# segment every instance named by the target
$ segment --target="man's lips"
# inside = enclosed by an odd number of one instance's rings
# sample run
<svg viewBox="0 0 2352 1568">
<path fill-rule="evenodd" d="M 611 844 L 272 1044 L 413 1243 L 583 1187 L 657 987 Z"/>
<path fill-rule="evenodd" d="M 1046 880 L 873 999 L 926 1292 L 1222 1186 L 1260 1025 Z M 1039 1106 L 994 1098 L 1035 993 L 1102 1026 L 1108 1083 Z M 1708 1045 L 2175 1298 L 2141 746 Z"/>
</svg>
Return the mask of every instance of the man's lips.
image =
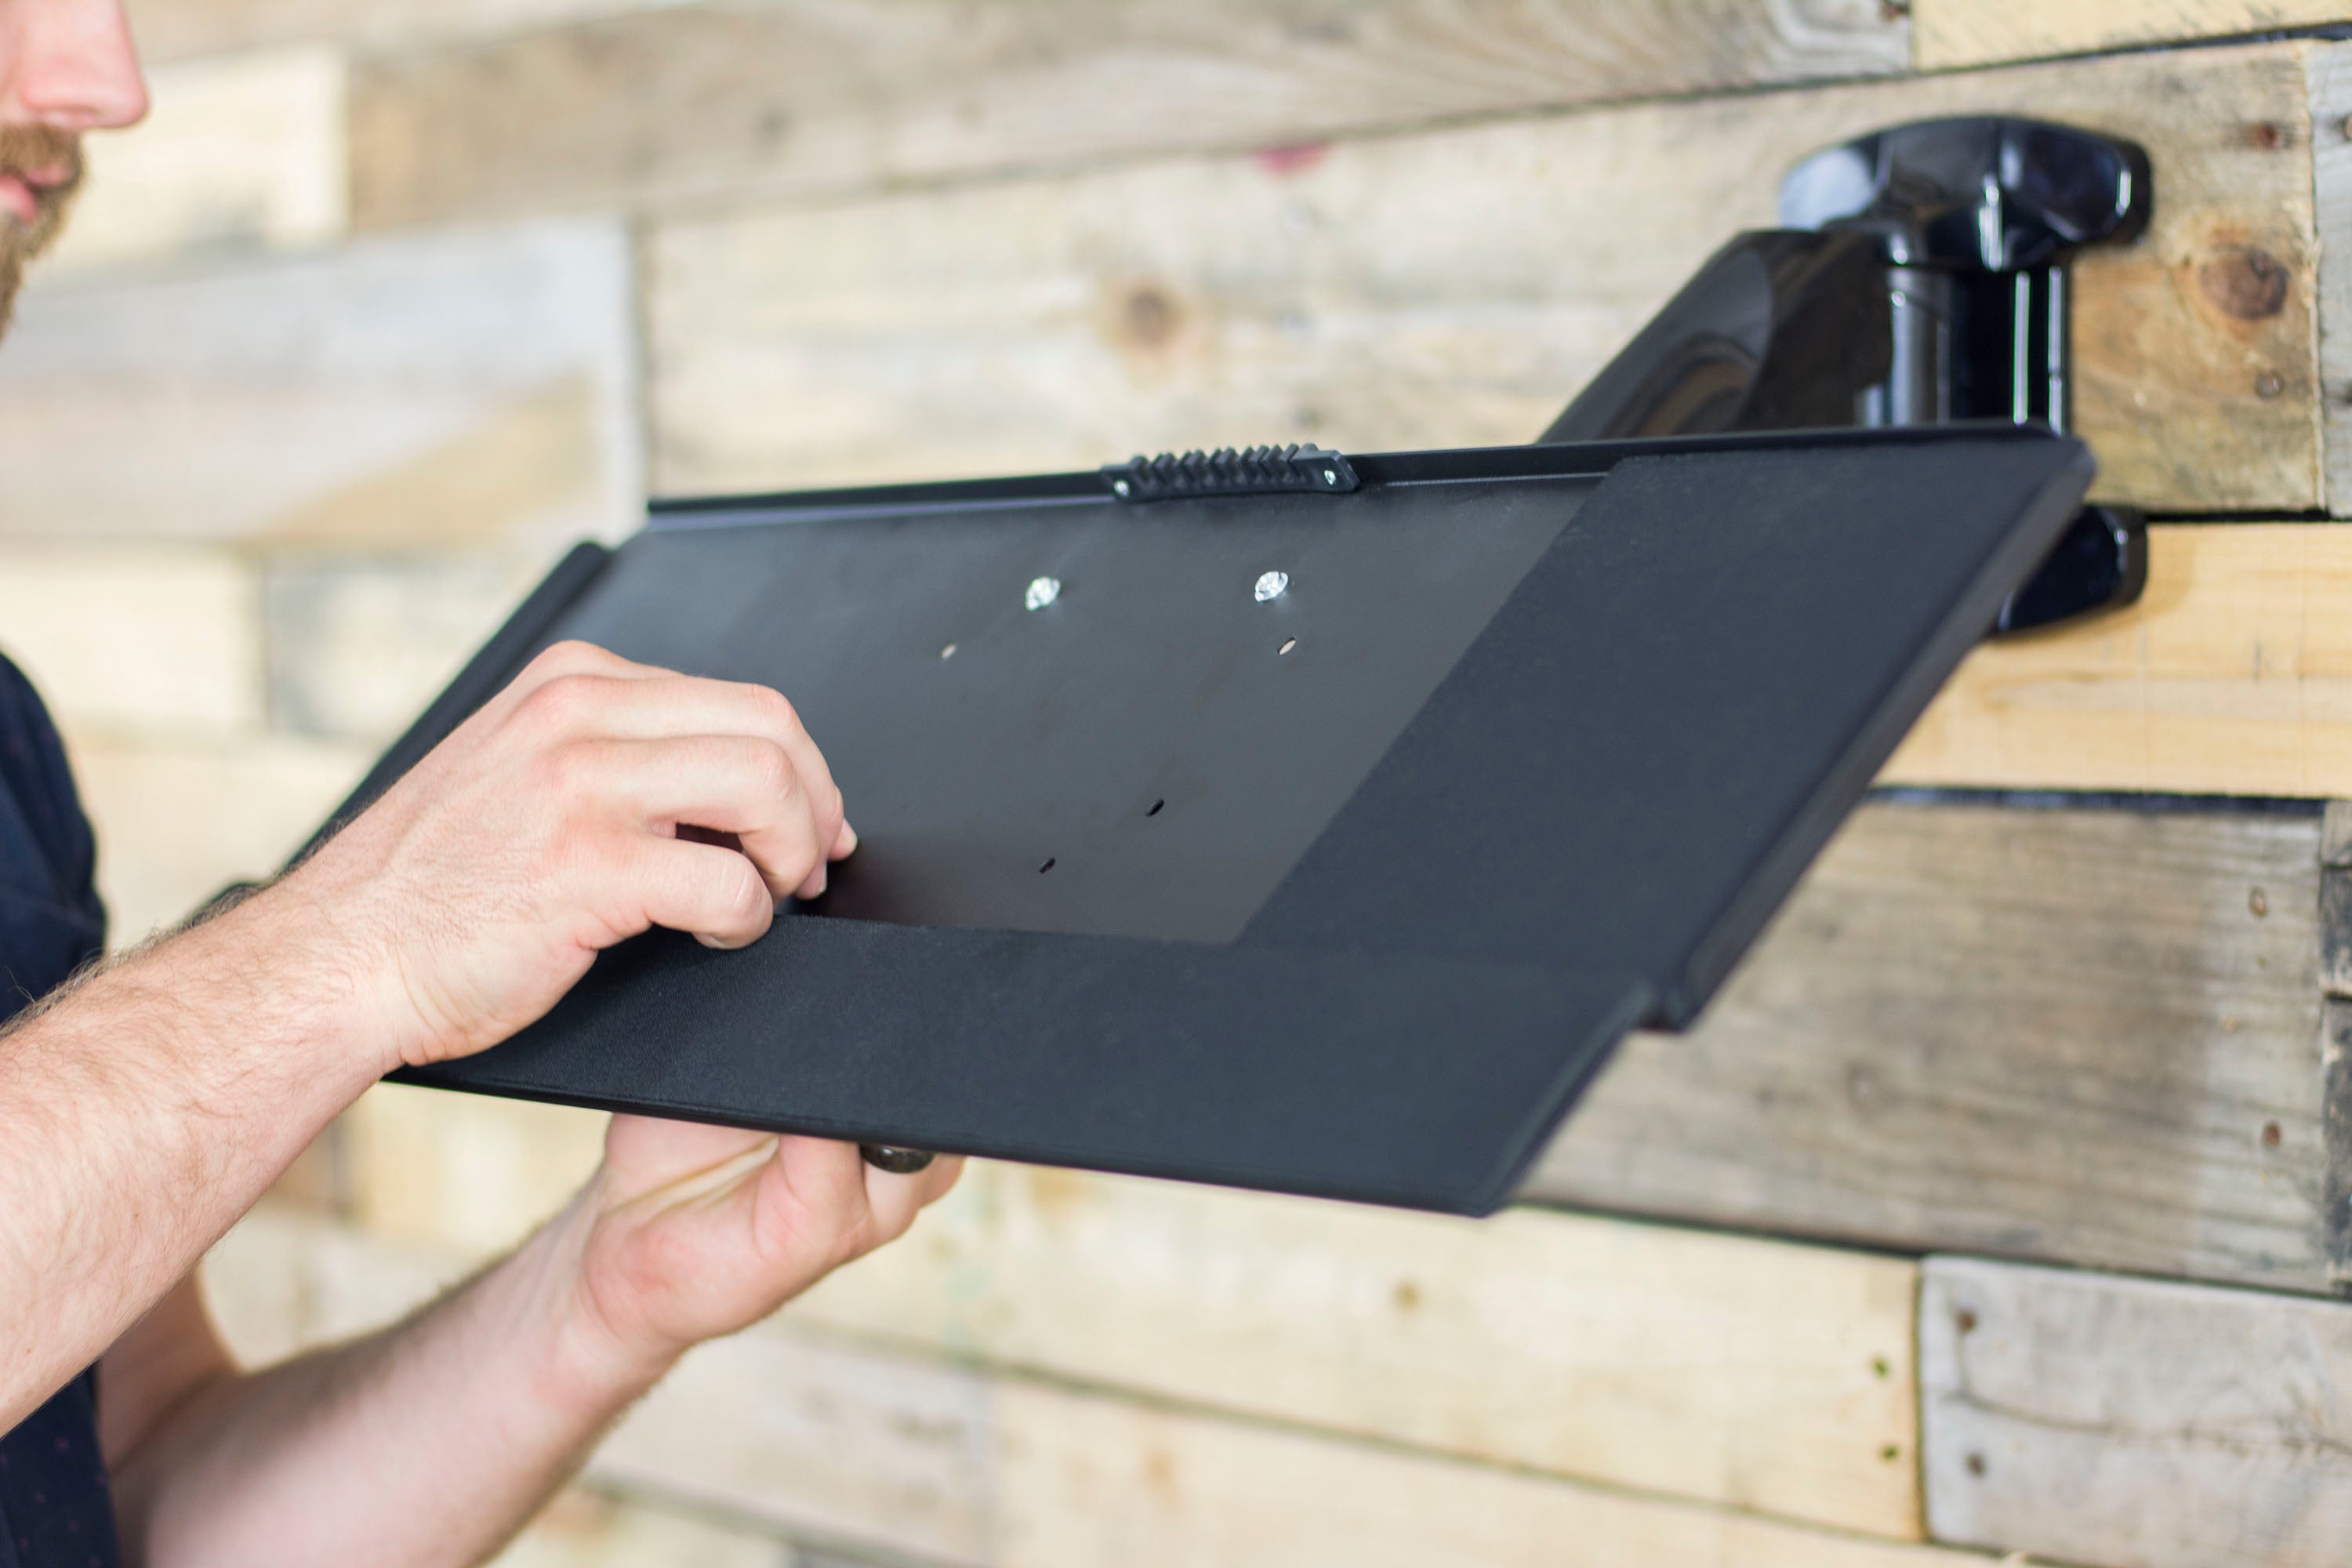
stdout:
<svg viewBox="0 0 2352 1568">
<path fill-rule="evenodd" d="M 70 176 L 70 165 L 58 163 L 36 169 L 0 171 L 0 212 L 5 212 L 28 226 L 38 220 L 40 210 L 40 193 L 66 183 Z"/>
</svg>

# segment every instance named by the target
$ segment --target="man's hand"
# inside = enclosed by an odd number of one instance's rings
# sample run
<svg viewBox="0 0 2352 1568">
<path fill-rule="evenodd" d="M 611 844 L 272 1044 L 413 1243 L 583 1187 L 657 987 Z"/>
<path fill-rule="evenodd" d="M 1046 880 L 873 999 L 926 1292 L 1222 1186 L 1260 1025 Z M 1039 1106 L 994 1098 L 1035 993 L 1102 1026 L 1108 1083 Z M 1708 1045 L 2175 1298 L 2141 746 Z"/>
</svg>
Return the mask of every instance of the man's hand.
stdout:
<svg viewBox="0 0 2352 1568">
<path fill-rule="evenodd" d="M 367 811 L 276 887 L 110 972 L 48 1020 L 63 1045 L 97 1059 L 103 1045 L 155 1035 L 163 1058 L 193 1038 L 208 1114 L 153 1109 L 158 1070 L 131 1076 L 157 1133 L 120 1142 L 121 1159 L 153 1192 L 197 1200 L 134 1270 L 108 1245 L 68 1270 L 83 1297 L 65 1318 L 35 1288 L 20 1296 L 76 1328 L 45 1327 L 46 1361 L 18 1380 L 33 1394 L 88 1359 L 74 1333 L 193 1258 L 318 1126 L 380 1071 L 485 1048 L 542 1015 L 589 967 L 597 951 L 658 923 L 736 947 L 766 932 L 781 899 L 821 891 L 829 862 L 855 847 L 830 772 L 789 705 L 773 691 L 654 670 L 577 644 L 551 648 Z M 502 1264 L 394 1329 L 249 1376 L 232 1376 L 214 1346 L 185 1289 L 106 1359 L 120 1515 L 135 1556 L 192 1562 L 483 1561 L 579 1460 L 596 1435 L 694 1342 L 744 1328 L 840 1265 L 897 1237 L 957 1178 L 958 1161 L 904 1175 L 867 1168 L 855 1144 L 622 1117 L 612 1123 L 600 1171 L 566 1211 Z M 50 1205 L 35 1237 L 53 1254 L 88 1231 L 91 1203 L 75 1187 Z M 190 1153 L 160 1182 L 137 1159 L 178 1140 Z M 229 1179 L 191 1122 L 244 1163 Z"/>
<path fill-rule="evenodd" d="M 920 1210 L 953 1186 L 962 1161 L 944 1158 L 920 1173 L 896 1174 L 871 1168 L 853 1144 L 622 1116 L 610 1124 L 604 1165 L 552 1232 L 575 1234 L 562 1249 L 577 1258 L 570 1323 L 576 1371 L 628 1393 L 650 1384 L 688 1346 L 756 1322 L 830 1271 L 904 1234 Z"/>
<path fill-rule="evenodd" d="M 551 647 L 267 898 L 333 938 L 325 946 L 350 977 L 382 1070 L 461 1056 L 495 1044 L 540 1016 L 587 971 L 596 952 L 656 924 L 688 931 L 714 946 L 740 947 L 766 932 L 780 900 L 823 891 L 827 864 L 856 845 L 825 762 L 787 700 L 768 688 L 681 677 L 574 642 Z M 730 835 L 741 850 L 706 841 L 709 834 Z"/>
</svg>

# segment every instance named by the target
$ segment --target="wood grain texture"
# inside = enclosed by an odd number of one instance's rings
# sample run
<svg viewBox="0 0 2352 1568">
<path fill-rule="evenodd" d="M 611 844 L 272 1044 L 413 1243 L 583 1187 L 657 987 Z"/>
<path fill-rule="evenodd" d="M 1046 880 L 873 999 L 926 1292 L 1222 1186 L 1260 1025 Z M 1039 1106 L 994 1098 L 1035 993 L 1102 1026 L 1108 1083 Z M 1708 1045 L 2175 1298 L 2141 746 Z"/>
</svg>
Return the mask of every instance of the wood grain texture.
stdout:
<svg viewBox="0 0 2352 1568">
<path fill-rule="evenodd" d="M 1690 1035 L 1633 1037 L 1557 1138 L 1522 1195 L 1715 1224 L 1869 1241 L 1907 1250 L 1960 1249 L 2315 1291 L 2330 1285 L 2321 1215 L 2326 1159 L 2319 1118 L 2316 817 L 1882 805 L 1858 812 Z"/>
<path fill-rule="evenodd" d="M 1744 1514 L 1171 1408 L 872 1346 L 793 1326 L 791 1313 L 751 1331 L 699 1349 L 615 1431 L 590 1465 L 592 1483 L 772 1526 L 791 1537 L 855 1552 L 898 1553 L 927 1563 L 1027 1568 L 1252 1564 L 1418 1568 L 1429 1563 L 1535 1568 L 1571 1557 L 1582 1568 L 1952 1568 L 1979 1559 L 1919 1546 L 1810 1530 Z M 207 1294 L 240 1352 L 278 1352 L 391 1320 L 461 1268 L 318 1222 L 264 1210 L 250 1217 L 207 1260 Z"/>
<path fill-rule="evenodd" d="M 352 135 L 356 210 L 362 226 L 617 205 L 655 210 L 760 195 L 851 191 L 920 178 L 1077 164 L 1137 153 L 1286 144 L 1372 128 L 1567 104 L 1899 71 L 1907 64 L 1907 26 L 1872 0 L 793 0 L 763 5 L 703 3 L 617 16 L 463 49 L 406 53 L 361 63 L 355 80 Z"/>
<path fill-rule="evenodd" d="M 151 75 L 151 116 L 134 130 L 94 135 L 87 141 L 88 184 L 52 256 L 38 264 L 39 277 L 193 255 L 316 246 L 341 237 L 349 224 L 345 80 L 342 58 L 330 48 L 306 47 L 161 68 Z"/>
<path fill-rule="evenodd" d="M 636 416 L 632 259 L 625 234 L 611 224 L 564 223 L 365 243 L 320 256 L 224 263 L 154 279 L 43 283 L 27 290 L 0 365 L 0 536 L 232 542 L 283 552 L 354 553 L 511 546 L 537 552 L 585 533 L 613 534 L 636 526 L 644 490 Z"/>
<path fill-rule="evenodd" d="M 2310 796 L 2352 794 L 2352 525 L 2158 525 L 2149 531 L 2149 584 L 2141 602 L 2116 613 L 2034 635 L 1986 643 L 1970 655 L 1890 762 L 1882 777 L 1891 783 Z"/>
<path fill-rule="evenodd" d="M 2340 1563 L 2352 1529 L 2352 1407 L 2343 1396 L 2343 1368 L 2352 1361 L 2352 1305 L 1949 1258 L 1929 1259 L 1921 1303 L 1926 1472 L 1932 1531 L 1937 1538 L 2121 1568 L 2208 1568 L 2216 1563 L 2306 1568 Z"/>
<path fill-rule="evenodd" d="M 2344 0 L 1911 0 L 1916 64 L 1927 70 L 2140 46 L 2178 43 L 2352 20 L 2352 6 Z"/>
<path fill-rule="evenodd" d="M 1527 441 L 1736 228 L 1770 224 L 1780 174 L 1807 151 L 1886 122 L 1964 109 L 2048 112 L 2146 143 L 2160 174 L 2154 223 L 2135 247 L 2087 256 L 2077 269 L 2077 424 L 2102 458 L 2101 494 L 2168 508 L 2312 508 L 2321 501 L 2312 294 L 2315 261 L 2305 43 L 2101 59 L 1924 80 L 1627 108 L 1360 142 L 1293 156 L 1187 159 L 1117 171 L 659 226 L 649 247 L 655 477 L 664 491 L 710 491 L 1089 466 L 1135 451 L 1312 437 L 1358 450 Z"/>
<path fill-rule="evenodd" d="M 1916 1538 L 1911 1350 L 1916 1268 L 1905 1260 L 1525 1210 L 1475 1222 L 1045 1170 L 982 1163 L 924 1224 L 920 1238 L 829 1280 L 793 1310 L 797 1320 L 1149 1395 L 1564 1476 L 1585 1478 L 1890 1537 Z"/>
</svg>

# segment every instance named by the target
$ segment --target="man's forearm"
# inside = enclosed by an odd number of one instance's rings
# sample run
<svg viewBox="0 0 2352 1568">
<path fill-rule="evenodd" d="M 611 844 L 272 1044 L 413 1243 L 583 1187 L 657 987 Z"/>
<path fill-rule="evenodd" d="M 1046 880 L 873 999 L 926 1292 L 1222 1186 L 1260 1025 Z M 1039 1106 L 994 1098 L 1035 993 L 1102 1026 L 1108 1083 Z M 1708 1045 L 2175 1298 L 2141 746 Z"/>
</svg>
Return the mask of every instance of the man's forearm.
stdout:
<svg viewBox="0 0 2352 1568">
<path fill-rule="evenodd" d="M 331 913 L 304 906 L 301 891 L 280 887 L 102 971 L 0 1037 L 0 1431 L 7 1430 L 90 1361 L 170 1289 L 331 1118 L 391 1064 L 369 1058 L 348 985 L 328 957 Z"/>
<path fill-rule="evenodd" d="M 585 1194 L 518 1253 L 405 1321 L 364 1339 L 204 1388 L 116 1469 L 116 1498 L 130 1561 L 152 1568 L 257 1567 L 331 1562 L 401 1568 L 474 1563 L 488 1557 L 571 1472 L 608 1423 L 667 1368 L 618 1357 L 582 1318 L 574 1294 L 579 1252 L 593 1198 Z"/>
</svg>

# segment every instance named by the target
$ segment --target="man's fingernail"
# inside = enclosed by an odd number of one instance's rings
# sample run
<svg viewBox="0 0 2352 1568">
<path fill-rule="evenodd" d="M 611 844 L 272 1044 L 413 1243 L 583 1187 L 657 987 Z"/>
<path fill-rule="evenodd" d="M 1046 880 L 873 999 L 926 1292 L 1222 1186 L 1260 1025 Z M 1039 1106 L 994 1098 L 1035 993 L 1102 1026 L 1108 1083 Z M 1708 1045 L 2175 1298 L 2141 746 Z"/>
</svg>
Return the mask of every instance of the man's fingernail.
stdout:
<svg viewBox="0 0 2352 1568">
<path fill-rule="evenodd" d="M 855 852 L 859 844 L 858 837 L 853 826 L 845 818 L 836 840 L 836 855 L 845 856 Z"/>
</svg>

